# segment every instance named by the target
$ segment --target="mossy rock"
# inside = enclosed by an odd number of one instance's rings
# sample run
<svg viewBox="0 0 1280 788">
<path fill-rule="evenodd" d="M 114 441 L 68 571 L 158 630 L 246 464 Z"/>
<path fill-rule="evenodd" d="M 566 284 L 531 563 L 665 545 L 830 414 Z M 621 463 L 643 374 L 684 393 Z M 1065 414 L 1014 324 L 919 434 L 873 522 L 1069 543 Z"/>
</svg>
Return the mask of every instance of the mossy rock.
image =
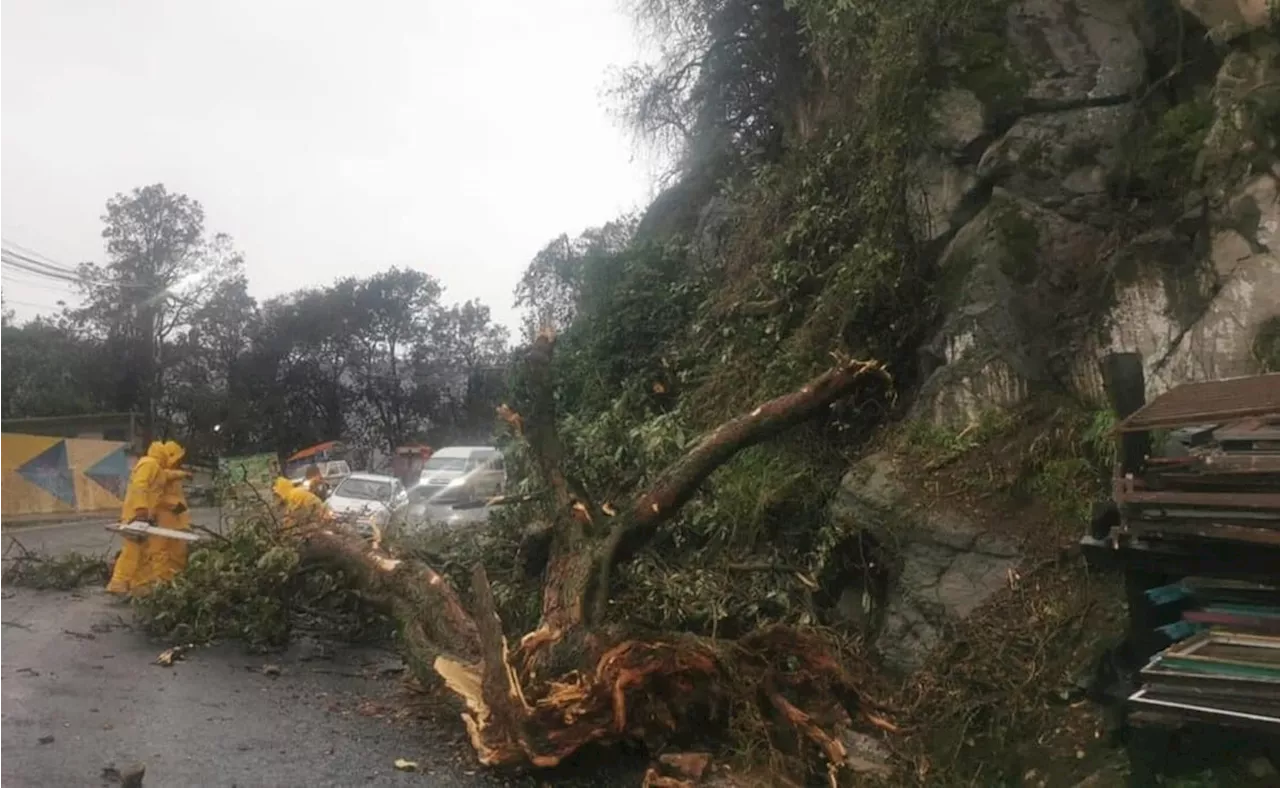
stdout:
<svg viewBox="0 0 1280 788">
<path fill-rule="evenodd" d="M 1229 53 L 1218 74 L 1214 90 L 1212 123 L 1203 138 L 1203 148 L 1196 163 L 1197 174 L 1209 184 L 1211 193 L 1222 196 L 1247 173 L 1267 171 L 1277 163 L 1277 147 L 1280 142 L 1280 43 L 1270 39 L 1262 39 Z"/>
<path fill-rule="evenodd" d="M 962 229 L 944 255 L 941 265 L 940 294 L 944 306 L 955 307 L 962 302 L 973 272 L 979 263 L 992 262 L 1003 275 L 1015 284 L 1026 285 L 1034 281 L 1039 272 L 1041 233 L 1037 223 L 1018 202 L 1008 197 L 995 196 L 978 216 Z"/>
<path fill-rule="evenodd" d="M 1031 76 L 1001 29 L 1000 31 L 986 31 L 975 33 L 967 38 L 959 55 L 960 62 L 954 79 L 959 86 L 973 92 L 993 116 L 1005 116 L 1017 110 L 1031 85 Z"/>
<path fill-rule="evenodd" d="M 1194 186 L 1196 165 L 1214 120 L 1214 107 L 1206 97 L 1172 106 L 1148 123 L 1138 123 L 1127 141 L 1131 159 L 1125 191 L 1130 194 L 1141 193 L 1153 199 L 1178 201 L 1183 194 Z"/>
<path fill-rule="evenodd" d="M 1038 264 L 1040 233 L 1037 224 L 1012 202 L 1005 202 L 997 206 L 992 219 L 992 230 L 1000 240 L 1002 252 L 999 261 L 1001 271 L 1017 284 L 1024 285 L 1030 284 L 1037 276 L 1039 268 Z"/>
</svg>

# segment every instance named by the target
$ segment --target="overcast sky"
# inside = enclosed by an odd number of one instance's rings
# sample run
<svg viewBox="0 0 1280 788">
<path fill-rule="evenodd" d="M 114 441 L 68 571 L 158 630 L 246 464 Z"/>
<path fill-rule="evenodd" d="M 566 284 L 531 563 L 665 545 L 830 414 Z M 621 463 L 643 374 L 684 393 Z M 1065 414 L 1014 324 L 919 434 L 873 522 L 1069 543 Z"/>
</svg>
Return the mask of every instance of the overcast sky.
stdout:
<svg viewBox="0 0 1280 788">
<path fill-rule="evenodd" d="M 0 10 L 1 221 L 4 238 L 64 264 L 103 259 L 100 214 L 111 195 L 157 181 L 204 203 L 208 231 L 229 233 L 246 256 L 252 294 L 260 298 L 394 265 L 418 267 L 443 281 L 447 300 L 481 299 L 514 330 L 513 287 L 527 262 L 545 242 L 562 232 L 576 233 L 648 202 L 650 173 L 601 97 L 606 68 L 635 60 L 638 44 L 618 0 L 371 0 L 359 3 L 310 3 L 275 0 L 4 0 Z M 68 295 L 59 286 L 4 273 L 5 303 L 26 317 Z"/>
</svg>

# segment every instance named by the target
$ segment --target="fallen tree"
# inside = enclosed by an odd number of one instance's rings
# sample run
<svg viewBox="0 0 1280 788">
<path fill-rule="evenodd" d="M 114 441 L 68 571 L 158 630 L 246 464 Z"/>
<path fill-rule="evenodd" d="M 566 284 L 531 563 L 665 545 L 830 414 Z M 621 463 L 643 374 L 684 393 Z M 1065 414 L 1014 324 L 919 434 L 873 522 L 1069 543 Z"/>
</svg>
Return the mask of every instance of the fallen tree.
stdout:
<svg viewBox="0 0 1280 788">
<path fill-rule="evenodd" d="M 743 449 L 813 417 L 863 387 L 890 380 L 879 363 L 844 360 L 792 393 L 773 399 L 707 433 L 626 506 L 589 500 L 564 473 L 564 450 L 557 433 L 551 367 L 554 338 L 545 332 L 536 339 L 524 359 L 527 396 L 519 408 L 499 411 L 527 446 L 546 491 L 545 521 L 532 529 L 549 540 L 539 626 L 512 646 L 506 638 L 484 566 L 478 564 L 471 573 L 470 607 L 442 574 L 421 561 L 398 557 L 385 547 L 321 523 L 303 529 L 298 534 L 304 559 L 337 565 L 398 622 L 407 661 L 420 682 L 443 683 L 462 701 L 469 739 L 483 765 L 553 767 L 589 743 L 631 739 L 655 749 L 698 746 L 714 731 L 745 721 L 788 763 L 787 771 L 807 770 L 817 753 L 828 781 L 834 786 L 848 754 L 842 737 L 857 721 L 887 727 L 829 643 L 813 632 L 775 625 L 733 641 L 628 631 L 627 622 L 610 620 L 608 603 L 614 567 L 633 558 L 694 494 L 711 473 Z"/>
</svg>

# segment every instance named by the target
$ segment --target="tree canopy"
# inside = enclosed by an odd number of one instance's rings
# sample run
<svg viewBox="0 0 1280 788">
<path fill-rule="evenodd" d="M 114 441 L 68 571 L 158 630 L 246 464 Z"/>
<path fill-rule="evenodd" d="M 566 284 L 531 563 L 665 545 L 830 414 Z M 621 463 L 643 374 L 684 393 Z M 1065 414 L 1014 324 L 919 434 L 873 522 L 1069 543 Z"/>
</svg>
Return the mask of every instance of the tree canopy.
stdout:
<svg viewBox="0 0 1280 788">
<path fill-rule="evenodd" d="M 227 234 L 207 232 L 201 203 L 155 183 L 111 198 L 103 215 L 106 262 L 79 265 L 75 279 L 83 297 L 81 306 L 19 325 L 6 313 L 3 330 L 4 410 L 5 417 L 69 415 L 105 410 L 133 411 L 143 415 L 154 436 L 170 435 L 187 443 L 192 457 L 252 451 L 289 452 L 320 441 L 342 438 L 359 447 L 387 450 L 407 441 L 489 438 L 498 391 L 483 378 L 503 366 L 507 351 L 506 329 L 494 323 L 488 307 L 476 301 L 450 305 L 438 280 L 420 270 L 396 268 L 303 289 L 259 303 L 248 291 L 247 263 Z"/>
</svg>

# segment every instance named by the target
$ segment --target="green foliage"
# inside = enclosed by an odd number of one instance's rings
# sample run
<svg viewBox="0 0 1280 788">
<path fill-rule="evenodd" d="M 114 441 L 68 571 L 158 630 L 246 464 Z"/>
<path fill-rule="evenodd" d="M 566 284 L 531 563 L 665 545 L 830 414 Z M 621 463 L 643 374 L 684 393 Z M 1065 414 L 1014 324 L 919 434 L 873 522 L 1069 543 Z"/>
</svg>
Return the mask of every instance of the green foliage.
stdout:
<svg viewBox="0 0 1280 788">
<path fill-rule="evenodd" d="M 301 624 L 344 639 L 361 640 L 388 635 L 392 628 L 386 617 L 365 599 L 349 577 L 327 565 L 304 566 L 296 547 L 265 510 L 235 522 L 226 537 L 191 550 L 186 569 L 169 582 L 157 585 L 148 595 L 134 600 L 135 616 L 148 633 L 176 642 L 206 643 L 214 640 L 235 639 L 257 649 L 284 646 L 295 627 Z"/>
<path fill-rule="evenodd" d="M 577 319 L 558 344 L 555 363 L 557 380 L 564 383 L 561 393 L 564 413 L 600 413 L 625 390 L 633 387 L 636 393 L 655 394 L 654 383 L 665 389 L 673 386 L 671 363 L 667 356 L 672 338 L 680 335 L 704 294 L 704 283 L 690 272 L 681 250 L 653 243 L 642 243 L 611 256 L 596 258 L 581 271 L 577 299 Z"/>
<path fill-rule="evenodd" d="M 1158 200 L 1178 200 L 1190 186 L 1195 172 L 1195 164 L 1214 118 L 1214 107 L 1207 98 L 1174 105 L 1159 116 L 1150 128 L 1140 128 L 1136 133 L 1130 173 L 1130 188 Z"/>
<path fill-rule="evenodd" d="M 821 440 L 816 430 L 801 428 L 790 436 L 745 451 L 716 471 L 693 500 L 682 509 L 676 526 L 665 531 L 651 548 L 621 570 L 622 590 L 612 603 L 622 617 L 645 626 L 713 635 L 732 636 L 772 622 L 817 623 L 811 590 L 796 573 L 819 576 L 833 555 L 822 539 L 828 524 L 828 505 L 843 465 L 829 443 Z"/>
<path fill-rule="evenodd" d="M 926 419 L 913 420 L 907 423 L 903 432 L 904 448 L 924 461 L 926 467 L 936 467 L 945 465 L 995 438 L 1009 433 L 1017 424 L 1017 417 L 1005 410 L 994 409 L 985 411 L 970 425 L 958 431 L 939 425 Z"/>
<path fill-rule="evenodd" d="M 641 4 L 666 50 L 658 70 L 633 74 L 649 131 L 678 129 L 686 152 L 684 180 L 655 203 L 654 212 L 683 217 L 658 238 L 609 234 L 607 228 L 553 242 L 531 263 L 520 293 L 561 329 L 554 366 L 568 474 L 596 501 L 612 501 L 642 486 L 702 432 L 789 390 L 829 366 L 833 352 L 886 361 L 903 384 L 910 385 L 916 347 L 933 326 L 938 308 L 936 271 L 918 246 L 912 220 L 911 164 L 927 145 L 929 99 L 956 75 L 991 83 L 980 92 L 996 103 L 1014 101 L 1026 78 L 998 41 L 1005 0 L 912 0 L 906 3 L 820 0 L 757 4 L 735 3 Z M 657 626 L 699 630 L 743 626 L 777 615 L 794 620 L 805 611 L 803 584 L 787 573 L 737 574 L 707 567 L 719 556 L 773 551 L 784 564 L 816 570 L 834 548 L 825 509 L 845 461 L 845 449 L 888 411 L 883 402 L 868 400 L 844 405 L 811 431 L 745 453 L 719 470 L 645 555 L 622 573 L 627 614 Z M 738 126 L 712 108 L 749 103 L 751 129 L 727 142 L 720 135 Z M 1018 215 L 1003 224 L 1015 245 L 1035 245 L 1036 228 Z M 773 602 L 754 603 L 746 585 L 772 584 Z M 734 31 L 771 25 L 768 37 L 735 37 Z M 697 184 L 721 182 L 714 201 Z M 769 90 L 731 92 L 754 81 Z M 799 50 L 787 49 L 788 29 L 798 37 Z"/>
<path fill-rule="evenodd" d="M 110 578 L 111 568 L 105 555 L 89 555 L 73 552 L 52 556 L 33 553 L 22 548 L 17 556 L 6 558 L 6 565 L 0 578 L 4 585 L 24 587 L 40 590 L 71 590 L 88 584 L 104 584 Z"/>
<path fill-rule="evenodd" d="M 61 321 L 39 319 L 20 326 L 5 321 L 0 342 L 0 366 L 6 372 L 0 380 L 0 408 L 5 418 L 84 414 L 108 409 L 109 401 L 100 384 L 106 369 L 94 347 L 80 339 L 73 328 Z"/>
<path fill-rule="evenodd" d="M 19 327 L 5 314 L 3 408 L 5 417 L 62 415 L 105 410 L 141 412 L 155 435 L 180 439 L 194 460 L 221 453 L 289 452 L 324 440 L 344 438 L 352 446 L 388 448 L 412 441 L 485 440 L 490 432 L 498 394 L 486 383 L 506 361 L 506 332 L 479 301 L 446 306 L 439 282 L 419 270 L 396 268 L 282 296 L 260 306 L 248 293 L 244 262 L 227 235 L 206 233 L 200 202 L 156 184 L 113 197 L 104 216 L 107 263 L 82 265 L 78 273 L 85 305 Z M 59 274 L 32 267 L 27 273 Z"/>
<path fill-rule="evenodd" d="M 928 471 L 954 465 L 954 483 L 976 495 L 999 493 L 1019 502 L 1038 502 L 1063 523 L 1077 526 L 1087 518 L 1091 505 L 1103 495 L 1118 452 L 1111 431 L 1115 423 L 1115 413 L 1107 408 L 1091 409 L 1072 403 L 1030 409 L 1016 413 L 989 411 L 967 427 L 957 431 L 922 420 L 908 423 L 901 433 L 900 449 Z"/>
<path fill-rule="evenodd" d="M 523 552 L 527 523 L 533 522 L 537 509 L 531 506 L 508 506 L 495 509 L 486 527 L 457 529 L 431 528 L 398 538 L 392 547 L 399 555 L 424 561 L 447 577 L 455 589 L 465 592 L 471 587 L 471 574 L 476 564 L 483 564 L 489 579 L 499 615 L 508 634 L 516 636 L 532 631 L 537 627 L 541 609 L 541 578 L 536 572 L 530 573 Z"/>
<path fill-rule="evenodd" d="M 1280 314 L 1263 321 L 1258 328 L 1252 344 L 1252 354 L 1258 366 L 1259 372 L 1280 372 Z"/>
</svg>

